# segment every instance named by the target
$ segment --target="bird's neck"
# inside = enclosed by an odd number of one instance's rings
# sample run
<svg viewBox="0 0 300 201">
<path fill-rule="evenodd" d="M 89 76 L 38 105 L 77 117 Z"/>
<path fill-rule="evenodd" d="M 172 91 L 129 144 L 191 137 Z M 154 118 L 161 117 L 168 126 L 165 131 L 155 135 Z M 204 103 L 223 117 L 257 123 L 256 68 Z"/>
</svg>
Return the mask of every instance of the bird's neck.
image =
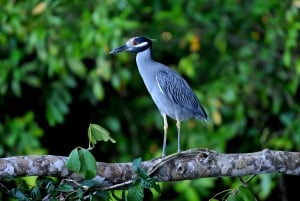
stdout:
<svg viewBox="0 0 300 201">
<path fill-rule="evenodd" d="M 151 48 L 147 48 L 147 49 L 141 52 L 138 52 L 136 56 L 136 61 L 138 66 L 143 66 L 143 64 L 153 61 L 152 56 Z"/>
<path fill-rule="evenodd" d="M 156 62 L 152 59 L 151 48 L 149 48 L 141 52 L 138 52 L 136 56 L 136 61 L 139 72 L 143 78 L 143 79 L 147 77 L 152 75 L 153 74 L 152 72 L 156 71 L 156 65 L 152 65 Z"/>
<path fill-rule="evenodd" d="M 153 87 L 151 84 L 155 78 L 154 77 L 156 73 L 155 73 L 158 69 L 157 70 L 157 65 L 155 65 L 156 62 L 152 59 L 151 48 L 149 48 L 141 52 L 138 52 L 136 56 L 136 61 L 138 69 L 139 72 L 143 80 L 146 87 L 150 93 L 151 94 L 152 89 L 153 91 Z"/>
<path fill-rule="evenodd" d="M 141 52 L 138 52 L 136 56 L 136 61 L 138 68 L 139 72 L 143 78 L 143 79 L 149 76 L 151 76 L 152 72 L 156 70 L 155 65 L 152 64 L 156 62 L 152 60 L 151 48 L 149 48 Z"/>
</svg>

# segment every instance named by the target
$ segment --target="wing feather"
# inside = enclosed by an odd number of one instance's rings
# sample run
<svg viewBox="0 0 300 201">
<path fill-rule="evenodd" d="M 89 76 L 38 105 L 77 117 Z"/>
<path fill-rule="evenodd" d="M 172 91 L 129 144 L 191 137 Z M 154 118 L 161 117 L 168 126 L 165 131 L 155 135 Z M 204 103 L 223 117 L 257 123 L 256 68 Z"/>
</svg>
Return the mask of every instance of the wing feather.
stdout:
<svg viewBox="0 0 300 201">
<path fill-rule="evenodd" d="M 170 100 L 176 104 L 189 109 L 191 110 L 195 110 L 201 109 L 200 103 L 187 82 L 180 76 L 175 72 L 171 70 L 160 70 L 156 75 L 156 77 L 157 83 L 161 92 L 167 96 Z"/>
</svg>

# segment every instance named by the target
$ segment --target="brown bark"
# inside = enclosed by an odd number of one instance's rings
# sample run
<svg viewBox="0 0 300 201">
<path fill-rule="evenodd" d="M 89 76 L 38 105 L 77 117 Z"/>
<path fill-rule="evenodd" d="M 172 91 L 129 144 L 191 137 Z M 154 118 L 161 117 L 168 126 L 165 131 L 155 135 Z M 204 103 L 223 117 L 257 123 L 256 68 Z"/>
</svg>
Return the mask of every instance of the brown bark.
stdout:
<svg viewBox="0 0 300 201">
<path fill-rule="evenodd" d="M 142 167 L 151 177 L 155 177 L 160 181 L 172 181 L 194 179 L 208 177 L 220 177 L 227 176 L 234 177 L 248 175 L 253 175 L 267 173 L 278 173 L 292 175 L 300 175 L 300 153 L 296 152 L 276 151 L 266 149 L 258 152 L 248 153 L 224 154 L 205 149 L 194 149 L 185 151 L 167 156 L 142 162 Z M 53 176 L 62 178 L 66 178 L 74 180 L 82 180 L 79 175 L 67 170 L 65 164 L 68 157 L 48 155 L 38 156 L 20 156 L 4 158 L 0 158 L 0 180 L 8 176 L 18 177 L 23 176 Z M 111 163 L 97 162 L 97 175 L 95 179 L 98 183 L 100 188 L 105 189 L 111 189 L 123 187 L 131 183 L 135 175 L 132 167 L 132 163 Z"/>
</svg>

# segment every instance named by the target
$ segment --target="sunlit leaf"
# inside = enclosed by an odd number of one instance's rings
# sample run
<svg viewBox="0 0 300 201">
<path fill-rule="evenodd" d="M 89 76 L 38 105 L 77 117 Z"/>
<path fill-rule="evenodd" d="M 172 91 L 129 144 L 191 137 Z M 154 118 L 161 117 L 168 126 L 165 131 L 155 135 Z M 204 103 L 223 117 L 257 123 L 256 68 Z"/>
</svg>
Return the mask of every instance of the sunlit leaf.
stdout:
<svg viewBox="0 0 300 201">
<path fill-rule="evenodd" d="M 97 141 L 105 141 L 103 142 L 111 141 L 113 143 L 117 142 L 111 137 L 110 136 L 109 132 L 101 126 L 96 124 L 90 124 L 88 131 L 88 136 L 89 140 L 93 145 L 96 144 Z"/>
<path fill-rule="evenodd" d="M 41 14 L 45 10 L 47 6 L 47 2 L 45 1 L 43 1 L 41 2 L 34 7 L 32 11 L 33 16 L 34 15 L 38 15 Z"/>
</svg>

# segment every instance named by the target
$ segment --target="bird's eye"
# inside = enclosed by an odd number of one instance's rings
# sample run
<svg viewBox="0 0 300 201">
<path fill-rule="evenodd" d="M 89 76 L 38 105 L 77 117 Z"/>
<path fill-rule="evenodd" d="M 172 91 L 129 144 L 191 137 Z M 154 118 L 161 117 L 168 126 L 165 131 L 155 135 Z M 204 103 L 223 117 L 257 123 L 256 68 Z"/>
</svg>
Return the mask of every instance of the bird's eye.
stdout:
<svg viewBox="0 0 300 201">
<path fill-rule="evenodd" d="M 136 48 L 144 47 L 148 45 L 148 42 L 146 41 L 143 42 L 142 40 L 138 38 L 136 38 L 132 39 L 130 42 L 129 40 L 129 45 L 130 45 Z"/>
<path fill-rule="evenodd" d="M 138 45 L 139 43 L 135 40 L 133 40 L 132 44 L 134 45 Z"/>
</svg>

